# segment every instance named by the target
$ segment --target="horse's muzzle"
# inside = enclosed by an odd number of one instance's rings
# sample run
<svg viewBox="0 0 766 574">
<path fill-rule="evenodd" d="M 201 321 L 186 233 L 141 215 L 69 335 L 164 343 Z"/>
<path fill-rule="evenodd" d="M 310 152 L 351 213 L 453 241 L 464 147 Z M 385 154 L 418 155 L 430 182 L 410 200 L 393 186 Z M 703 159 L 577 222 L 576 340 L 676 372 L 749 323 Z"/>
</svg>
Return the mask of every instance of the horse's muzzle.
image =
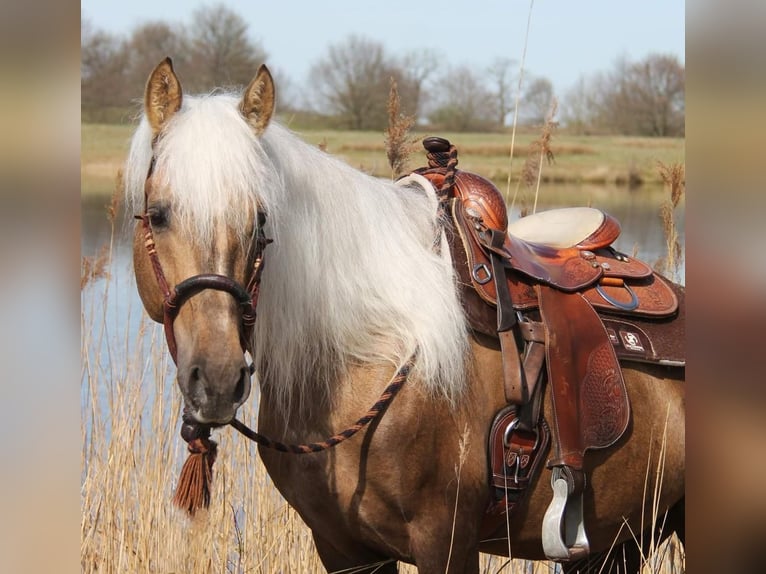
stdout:
<svg viewBox="0 0 766 574">
<path fill-rule="evenodd" d="M 251 387 L 251 372 L 243 358 L 238 362 L 216 365 L 214 360 L 208 360 L 203 356 L 185 362 L 183 366 L 179 365 L 178 379 L 186 400 L 188 411 L 198 422 L 208 424 L 227 424 L 235 415 L 237 410 L 249 395 Z M 228 277 L 215 274 L 201 274 L 189 278 L 176 285 L 164 304 L 164 329 L 169 351 L 174 361 L 178 366 L 178 351 L 174 328 L 174 323 L 184 303 L 197 294 L 209 289 L 225 292 L 231 295 L 238 305 L 241 313 L 242 325 L 239 335 L 242 351 L 246 350 L 249 346 L 255 319 L 255 311 L 251 294 L 237 282 Z"/>
<path fill-rule="evenodd" d="M 251 377 L 250 370 L 243 361 L 238 365 L 215 365 L 202 360 L 179 369 L 178 380 L 185 398 L 186 410 L 196 422 L 213 426 L 228 424 L 235 416 L 238 409 L 248 397 L 251 389 Z"/>
</svg>

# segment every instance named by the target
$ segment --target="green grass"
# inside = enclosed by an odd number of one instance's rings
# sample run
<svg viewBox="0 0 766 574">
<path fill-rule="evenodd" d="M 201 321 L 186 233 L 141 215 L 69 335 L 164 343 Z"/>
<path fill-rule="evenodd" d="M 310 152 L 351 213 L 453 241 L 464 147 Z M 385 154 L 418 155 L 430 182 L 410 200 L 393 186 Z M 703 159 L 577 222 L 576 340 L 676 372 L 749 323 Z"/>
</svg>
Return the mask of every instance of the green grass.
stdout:
<svg viewBox="0 0 766 574">
<path fill-rule="evenodd" d="M 564 133 L 554 133 L 552 149 L 555 156 L 555 163 L 543 167 L 542 181 L 546 183 L 626 185 L 631 178 L 637 178 L 645 184 L 655 186 L 662 184 L 657 168 L 658 161 L 668 164 L 684 162 L 685 147 L 683 138 L 646 138 L 611 136 L 575 136 Z M 132 125 L 82 124 L 82 194 L 112 193 L 114 178 L 127 153 Z M 457 146 L 459 153 L 459 168 L 480 174 L 493 180 L 501 190 L 505 190 L 509 167 L 510 135 L 495 133 L 448 133 L 414 132 L 413 137 L 421 138 L 431 134 L 445 137 Z M 327 151 L 342 158 L 350 164 L 376 176 L 387 177 L 391 175 L 385 154 L 383 133 L 313 129 L 309 130 L 295 129 L 307 143 L 326 146 Z M 513 188 L 518 178 L 530 145 L 539 135 L 534 131 L 524 130 L 517 134 L 512 169 Z M 408 164 L 409 170 L 424 165 L 426 160 L 422 147 L 418 145 Z M 290 117 L 282 119 L 289 127 Z"/>
</svg>

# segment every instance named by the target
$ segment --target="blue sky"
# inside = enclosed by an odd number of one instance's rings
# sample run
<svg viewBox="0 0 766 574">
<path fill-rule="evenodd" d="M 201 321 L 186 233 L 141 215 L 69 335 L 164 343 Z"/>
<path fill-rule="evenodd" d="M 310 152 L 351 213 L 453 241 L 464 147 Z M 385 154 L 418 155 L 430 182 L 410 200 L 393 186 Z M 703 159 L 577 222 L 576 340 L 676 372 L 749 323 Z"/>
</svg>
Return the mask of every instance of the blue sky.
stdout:
<svg viewBox="0 0 766 574">
<path fill-rule="evenodd" d="M 322 56 L 328 46 L 354 33 L 378 40 L 394 55 L 427 48 L 438 51 L 449 64 L 465 64 L 482 70 L 499 56 L 521 60 L 530 2 L 526 0 L 475 0 L 471 2 L 452 0 L 417 2 L 413 0 L 387 0 L 372 2 L 345 0 L 325 0 L 321 2 L 230 0 L 222 2 L 241 15 L 249 24 L 252 37 L 259 40 L 268 53 L 268 65 L 302 85 L 313 62 Z M 560 96 L 582 75 L 609 69 L 619 56 L 637 60 L 654 52 L 671 53 L 685 60 L 685 3 L 679 0 L 597 0 L 581 2 L 562 0 L 538 0 L 534 3 L 525 67 L 531 73 L 549 77 Z M 127 34 L 135 25 L 151 20 L 189 23 L 190 14 L 199 6 L 218 3 L 207 0 L 131 0 L 127 1 L 81 0 L 82 15 L 97 27 L 116 33 Z"/>
</svg>

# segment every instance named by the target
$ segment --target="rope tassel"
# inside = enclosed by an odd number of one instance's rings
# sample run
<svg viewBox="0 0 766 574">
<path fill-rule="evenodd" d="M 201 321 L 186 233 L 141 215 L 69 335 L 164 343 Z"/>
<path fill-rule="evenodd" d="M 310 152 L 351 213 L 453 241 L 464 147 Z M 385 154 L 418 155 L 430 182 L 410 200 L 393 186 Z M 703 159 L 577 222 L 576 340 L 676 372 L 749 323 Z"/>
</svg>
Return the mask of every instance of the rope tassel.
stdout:
<svg viewBox="0 0 766 574">
<path fill-rule="evenodd" d="M 217 453 L 217 443 L 209 438 L 210 434 L 210 427 L 194 423 L 184 411 L 181 435 L 188 444 L 189 455 L 186 460 L 181 471 L 173 499 L 173 503 L 180 508 L 186 510 L 190 516 L 194 516 L 197 510 L 209 507 L 211 496 L 212 469 Z"/>
</svg>

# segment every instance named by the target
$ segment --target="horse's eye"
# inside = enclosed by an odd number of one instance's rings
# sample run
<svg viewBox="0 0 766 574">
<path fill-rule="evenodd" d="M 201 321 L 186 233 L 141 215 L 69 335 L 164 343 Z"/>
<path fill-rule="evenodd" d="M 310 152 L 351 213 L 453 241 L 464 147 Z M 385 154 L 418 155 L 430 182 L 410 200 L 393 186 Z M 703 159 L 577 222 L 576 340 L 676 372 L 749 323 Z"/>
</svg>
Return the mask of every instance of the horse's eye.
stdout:
<svg viewBox="0 0 766 574">
<path fill-rule="evenodd" d="M 153 228 L 162 228 L 167 226 L 168 224 L 169 209 L 165 206 L 152 206 L 147 209 L 147 213 L 150 223 Z"/>
</svg>

